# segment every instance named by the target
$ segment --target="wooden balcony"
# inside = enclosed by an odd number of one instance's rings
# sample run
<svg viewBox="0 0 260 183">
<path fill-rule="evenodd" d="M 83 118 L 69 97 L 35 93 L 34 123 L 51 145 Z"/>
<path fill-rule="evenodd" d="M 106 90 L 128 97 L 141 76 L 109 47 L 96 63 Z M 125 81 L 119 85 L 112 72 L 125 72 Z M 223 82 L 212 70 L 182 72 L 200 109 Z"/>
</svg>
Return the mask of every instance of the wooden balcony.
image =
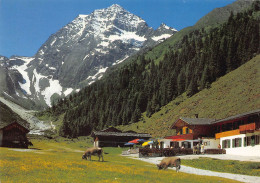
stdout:
<svg viewBox="0 0 260 183">
<path fill-rule="evenodd" d="M 197 138 L 194 134 L 190 133 L 192 134 L 184 134 L 180 135 L 170 136 L 165 137 L 165 139 L 181 139 L 192 140 L 196 138 Z"/>
<path fill-rule="evenodd" d="M 239 126 L 239 129 L 241 134 L 252 133 L 256 130 L 256 124 L 255 123 L 252 123 L 248 124 Z"/>
<path fill-rule="evenodd" d="M 218 139 L 224 137 L 236 135 L 239 135 L 240 134 L 240 130 L 238 128 L 237 130 L 225 131 L 226 132 L 217 133 L 215 134 L 215 138 Z"/>
</svg>

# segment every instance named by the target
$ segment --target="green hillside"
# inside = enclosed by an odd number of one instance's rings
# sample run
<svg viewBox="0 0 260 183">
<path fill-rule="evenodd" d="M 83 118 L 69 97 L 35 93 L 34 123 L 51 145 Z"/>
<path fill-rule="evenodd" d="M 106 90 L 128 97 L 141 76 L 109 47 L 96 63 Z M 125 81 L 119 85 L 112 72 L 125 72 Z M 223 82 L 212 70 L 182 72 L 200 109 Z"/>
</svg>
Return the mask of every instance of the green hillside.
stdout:
<svg viewBox="0 0 260 183">
<path fill-rule="evenodd" d="M 201 28 L 188 33 L 190 28 L 185 29 L 186 33 L 180 36 L 180 41 L 171 44 L 169 48 L 163 48 L 161 44 L 147 53 L 138 56 L 133 60 L 113 70 L 100 80 L 72 95 L 63 99 L 58 100 L 56 104 L 51 108 L 38 115 L 57 117 L 62 115 L 64 116 L 59 131 L 59 135 L 64 136 L 76 137 L 90 134 L 92 130 L 101 130 L 109 126 L 128 125 L 137 122 L 143 118 L 147 121 L 153 121 L 153 119 L 149 119 L 143 116 L 151 117 L 151 115 L 165 108 L 173 103 L 177 105 L 182 102 L 186 98 L 181 94 L 186 93 L 189 97 L 206 88 L 221 77 L 234 70 L 248 61 L 260 52 L 259 29 L 260 5 L 258 1 L 247 10 L 236 15 L 231 14 L 226 22 L 208 30 Z M 149 56 L 150 52 L 155 55 L 160 52 L 160 48 L 162 48 L 160 58 L 153 58 Z M 167 134 L 168 126 L 167 121 L 165 121 L 164 130 Z M 170 111 L 165 110 L 165 112 L 160 113 L 162 116 Z M 151 128 L 158 129 L 154 124 Z M 184 108 L 183 115 L 186 110 Z M 159 127 L 162 127 L 159 122 Z"/>
<path fill-rule="evenodd" d="M 8 124 L 12 122 L 14 122 L 18 121 L 24 123 L 26 123 L 26 121 L 22 119 L 19 115 L 14 112 L 6 105 L 0 101 L 0 123 L 1 125 Z"/>
<path fill-rule="evenodd" d="M 181 30 L 165 41 L 159 45 L 151 49 L 146 54 L 146 58 L 147 58 L 158 61 L 162 61 L 163 59 L 163 55 L 169 50 L 174 49 L 172 48 L 177 48 L 181 45 L 181 41 L 184 36 L 189 34 L 196 30 L 203 29 L 208 30 L 221 24 L 228 20 L 229 16 L 230 16 L 231 12 L 235 15 L 238 13 L 242 12 L 250 7 L 253 1 L 238 0 L 233 3 L 224 7 L 214 9 L 206 15 L 204 16 L 193 26 L 188 27 Z M 132 60 L 134 59 L 133 57 Z"/>
<path fill-rule="evenodd" d="M 144 132 L 151 133 L 155 137 L 162 137 L 168 135 L 173 135 L 174 131 L 169 129 L 170 125 L 181 116 L 186 117 L 194 117 L 195 114 L 199 114 L 199 117 L 204 118 L 222 119 L 234 115 L 260 108 L 260 55 L 258 55 L 251 60 L 237 69 L 220 78 L 215 82 L 211 86 L 209 89 L 205 89 L 189 98 L 184 94 L 171 102 L 149 118 L 143 112 L 143 119 L 137 123 L 125 126 L 119 126 L 120 129 L 125 130 L 133 130 L 139 132 Z"/>
</svg>

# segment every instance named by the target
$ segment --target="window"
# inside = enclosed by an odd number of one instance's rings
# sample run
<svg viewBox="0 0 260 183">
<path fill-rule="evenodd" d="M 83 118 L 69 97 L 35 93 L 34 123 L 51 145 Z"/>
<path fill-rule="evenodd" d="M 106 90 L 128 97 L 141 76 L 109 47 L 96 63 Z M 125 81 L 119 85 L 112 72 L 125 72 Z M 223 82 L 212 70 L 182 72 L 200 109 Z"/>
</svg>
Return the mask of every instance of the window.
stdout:
<svg viewBox="0 0 260 183">
<path fill-rule="evenodd" d="M 210 141 L 203 141 L 204 146 L 210 146 Z"/>
<path fill-rule="evenodd" d="M 180 129 L 180 134 L 183 134 L 183 129 Z"/>
<path fill-rule="evenodd" d="M 189 128 L 186 128 L 186 134 L 189 134 Z"/>
<path fill-rule="evenodd" d="M 235 147 L 241 147 L 242 141 L 242 139 L 240 138 L 234 138 L 236 139 L 232 139 L 232 145 L 233 149 Z"/>
<path fill-rule="evenodd" d="M 222 147 L 225 148 L 230 148 L 230 139 L 226 139 L 228 140 L 223 140 L 222 143 Z"/>
<path fill-rule="evenodd" d="M 260 136 L 258 135 L 254 135 L 252 136 L 244 137 L 244 146 L 252 146 L 260 144 Z"/>
<path fill-rule="evenodd" d="M 249 116 L 248 118 L 248 122 L 251 123 L 259 121 L 259 116 L 257 115 L 252 115 L 254 116 Z"/>
<path fill-rule="evenodd" d="M 242 123 L 241 119 L 240 121 L 235 121 L 233 124 L 233 130 L 238 129 L 239 129 L 239 127 Z"/>
</svg>

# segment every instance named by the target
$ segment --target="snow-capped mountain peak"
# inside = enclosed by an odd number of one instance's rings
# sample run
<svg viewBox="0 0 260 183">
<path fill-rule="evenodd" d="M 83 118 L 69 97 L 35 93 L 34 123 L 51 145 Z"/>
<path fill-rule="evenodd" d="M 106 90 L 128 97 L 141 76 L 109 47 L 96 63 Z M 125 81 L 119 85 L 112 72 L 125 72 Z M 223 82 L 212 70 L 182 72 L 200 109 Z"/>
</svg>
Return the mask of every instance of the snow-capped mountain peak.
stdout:
<svg viewBox="0 0 260 183">
<path fill-rule="evenodd" d="M 79 14 L 73 21 L 66 25 L 56 33 L 51 35 L 47 41 L 42 45 L 32 60 L 28 63 L 16 68 L 19 72 L 23 72 L 22 76 L 26 83 L 19 84 L 27 96 L 42 101 L 44 100 L 47 105 L 51 105 L 51 101 L 54 94 L 62 96 L 68 95 L 71 91 L 76 91 L 80 88 L 90 84 L 101 78 L 106 70 L 112 66 L 120 63 L 144 47 L 153 46 L 161 42 L 175 33 L 175 30 L 163 24 L 156 30 L 148 26 L 146 22 L 140 17 L 129 12 L 116 3 L 107 8 L 96 10 L 89 15 Z"/>
<path fill-rule="evenodd" d="M 173 28 L 168 26 L 164 23 L 161 23 L 161 24 L 158 29 L 162 29 L 166 30 L 177 31 L 177 30 Z"/>
</svg>

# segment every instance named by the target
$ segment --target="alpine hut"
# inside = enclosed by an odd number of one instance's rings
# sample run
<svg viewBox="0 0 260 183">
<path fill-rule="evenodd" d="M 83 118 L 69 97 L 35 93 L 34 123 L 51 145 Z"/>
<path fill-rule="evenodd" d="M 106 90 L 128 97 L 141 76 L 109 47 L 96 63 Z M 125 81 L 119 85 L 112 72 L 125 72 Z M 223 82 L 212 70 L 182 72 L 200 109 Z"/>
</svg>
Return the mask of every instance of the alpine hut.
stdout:
<svg viewBox="0 0 260 183">
<path fill-rule="evenodd" d="M 98 132 L 93 131 L 91 135 L 93 137 L 94 141 L 94 146 L 97 147 L 111 147 L 124 146 L 124 144 L 134 139 L 142 139 L 147 140 L 152 137 L 150 136 L 152 135 L 145 133 L 138 133 L 133 131 L 129 131 L 123 132 L 113 127 L 111 127 Z"/>
</svg>

